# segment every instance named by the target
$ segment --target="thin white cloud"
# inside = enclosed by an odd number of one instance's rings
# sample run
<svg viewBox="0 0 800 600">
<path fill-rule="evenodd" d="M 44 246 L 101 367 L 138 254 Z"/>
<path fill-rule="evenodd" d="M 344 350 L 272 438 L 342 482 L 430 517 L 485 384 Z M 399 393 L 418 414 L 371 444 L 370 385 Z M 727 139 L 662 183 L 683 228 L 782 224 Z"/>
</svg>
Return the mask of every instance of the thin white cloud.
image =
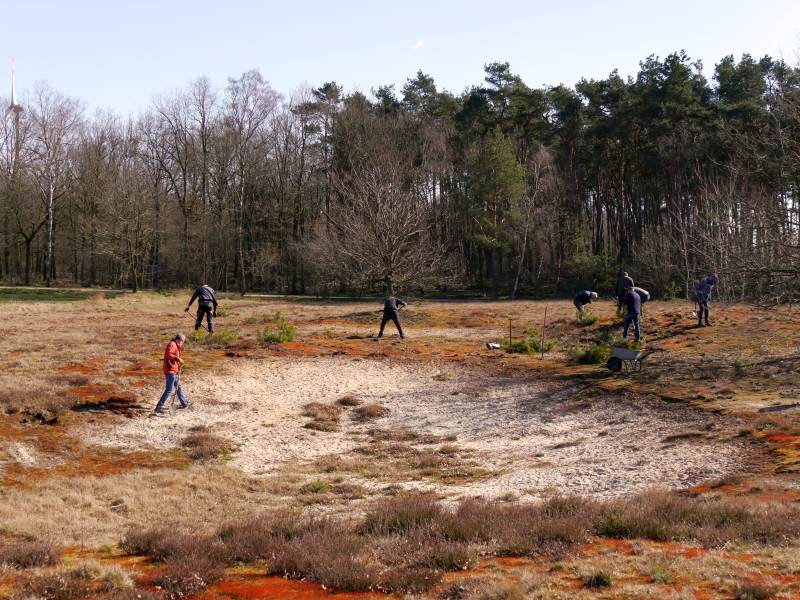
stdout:
<svg viewBox="0 0 800 600">
<path fill-rule="evenodd" d="M 416 50 L 421 49 L 424 45 L 424 41 L 422 40 L 417 40 L 411 47 L 411 49 Z"/>
</svg>

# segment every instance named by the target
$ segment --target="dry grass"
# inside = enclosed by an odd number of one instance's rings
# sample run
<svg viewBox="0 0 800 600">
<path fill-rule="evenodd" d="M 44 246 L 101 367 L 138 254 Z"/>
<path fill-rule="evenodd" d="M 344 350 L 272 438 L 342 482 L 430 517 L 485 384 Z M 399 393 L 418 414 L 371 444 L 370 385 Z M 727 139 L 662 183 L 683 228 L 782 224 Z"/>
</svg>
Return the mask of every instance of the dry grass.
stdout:
<svg viewBox="0 0 800 600">
<path fill-rule="evenodd" d="M 383 443 L 377 440 L 369 444 L 355 448 L 353 453 L 366 457 L 367 460 L 342 461 L 338 466 L 338 471 L 350 471 L 366 478 L 387 481 L 419 480 L 423 478 L 446 485 L 462 483 L 466 481 L 475 481 L 486 478 L 489 474 L 475 458 L 466 456 L 465 452 L 459 452 L 460 456 L 447 451 L 441 452 L 428 447 L 420 449 L 408 443 L 400 442 Z"/>
<path fill-rule="evenodd" d="M 0 541 L 0 564 L 8 565 L 15 568 L 24 569 L 49 565 L 52 565 L 58 562 L 59 557 L 54 548 L 49 544 L 42 542 L 31 540 L 12 540 L 8 541 Z"/>
<path fill-rule="evenodd" d="M 89 597 L 129 598 L 136 597 L 132 579 L 129 573 L 115 565 L 107 565 L 94 561 L 83 561 L 69 569 L 60 569 L 53 571 L 32 574 L 22 578 L 13 597 L 28 600 L 32 598 L 42 598 L 48 600 L 70 600 Z"/>
<path fill-rule="evenodd" d="M 352 591 L 369 591 L 379 578 L 379 568 L 362 554 L 366 545 L 366 540 L 354 534 L 351 527 L 344 523 L 327 519 L 320 519 L 306 524 L 299 535 L 293 538 L 282 540 L 276 548 L 274 557 L 268 561 L 268 573 L 298 579 L 305 579 L 319 583 L 333 590 Z"/>
<path fill-rule="evenodd" d="M 211 585 L 221 580 L 225 575 L 224 567 L 210 557 L 195 555 L 171 559 L 165 563 L 158 575 L 154 578 L 153 583 L 165 591 L 169 598 L 182 598 L 194 595 Z"/>
<path fill-rule="evenodd" d="M 268 479 L 254 480 L 227 466 L 212 462 L 194 464 L 185 469 L 137 470 L 117 475 L 77 477 L 51 477 L 40 482 L 32 489 L 9 488 L 3 490 L 3 500 L 0 504 L 0 522 L 9 531 L 39 539 L 51 539 L 55 536 L 64 545 L 72 544 L 91 547 L 116 542 L 132 524 L 153 522 L 154 516 L 162 522 L 179 522 L 187 525 L 225 522 L 239 515 L 248 514 L 257 508 L 266 508 L 272 500 L 269 491 L 274 484 Z M 113 501 L 119 499 L 125 501 L 126 513 L 114 510 Z"/>
<path fill-rule="evenodd" d="M 42 386 L 20 387 L 21 382 L 17 381 L 0 392 L 0 405 L 5 413 L 11 415 L 19 413 L 23 415 L 22 422 L 31 422 L 52 425 L 58 423 L 64 412 L 74 407 L 79 400 L 72 392 L 56 386 Z"/>
<path fill-rule="evenodd" d="M 225 555 L 224 545 L 216 540 L 214 536 L 174 524 L 147 529 L 134 528 L 128 531 L 120 543 L 120 547 L 129 554 L 150 556 L 153 560 L 161 562 L 169 560 L 175 560 L 197 554 L 222 560 Z"/>
<path fill-rule="evenodd" d="M 69 570 L 69 575 L 74 578 L 89 582 L 92 588 L 100 592 L 117 594 L 119 592 L 125 590 L 130 590 L 134 585 L 133 580 L 130 574 L 119 566 L 111 564 L 104 564 L 97 561 L 90 560 L 81 562 Z"/>
<path fill-rule="evenodd" d="M 303 416 L 309 417 L 313 419 L 322 420 L 338 420 L 342 408 L 335 404 L 328 404 L 317 402 L 312 402 L 303 406 Z"/>
<path fill-rule="evenodd" d="M 353 412 L 355 420 L 362 422 L 366 422 L 387 416 L 391 412 L 388 408 L 380 404 L 372 403 L 373 404 L 368 404 L 357 407 Z"/>
<path fill-rule="evenodd" d="M 774 588 L 759 584 L 751 583 L 739 584 L 734 591 L 734 596 L 735 600 L 768 600 L 776 596 L 777 591 Z"/>
<path fill-rule="evenodd" d="M 217 538 L 225 545 L 228 559 L 233 562 L 247 563 L 259 560 L 264 560 L 274 555 L 281 541 L 293 539 L 301 534 L 303 527 L 303 516 L 297 511 L 284 509 L 255 516 L 251 516 L 225 524 L 217 531 Z"/>
<path fill-rule="evenodd" d="M 367 512 L 361 527 L 362 532 L 372 535 L 386 535 L 403 534 L 443 519 L 445 514 L 444 510 L 433 495 L 428 494 L 424 495 L 412 495 L 386 499 L 378 503 Z"/>
<path fill-rule="evenodd" d="M 334 432 L 339 430 L 339 420 L 343 407 L 338 404 L 327 404 L 319 402 L 312 402 L 304 405 L 302 415 L 313 419 L 304 425 L 305 428 L 327 432 Z"/>
<path fill-rule="evenodd" d="M 218 569 L 238 562 L 267 561 L 268 573 L 317 582 L 337 591 L 361 591 L 372 589 L 402 593 L 422 593 L 432 588 L 446 571 L 458 571 L 472 566 L 480 555 L 560 557 L 597 535 L 665 540 L 685 539 L 716 546 L 747 542 L 778 544 L 800 539 L 798 507 L 776 515 L 765 506 L 733 507 L 724 502 L 711 502 L 654 492 L 634 498 L 601 503 L 572 498 L 553 498 L 542 503 L 496 503 L 477 499 L 465 500 L 452 510 L 431 494 L 395 496 L 373 503 L 360 521 L 305 516 L 301 513 L 270 513 L 226 525 L 213 534 L 173 526 L 128 534 L 121 544 L 129 552 L 145 553 L 174 567 L 173 582 L 163 581 L 179 590 L 191 580 L 212 581 Z M 587 589 L 611 586 L 610 570 L 596 568 L 583 577 Z M 321 480 L 310 484 L 309 494 L 326 494 L 334 486 Z M 193 551 L 201 547 L 203 560 L 193 564 Z"/>
<path fill-rule="evenodd" d="M 352 394 L 347 394 L 336 400 L 337 404 L 344 407 L 352 407 L 359 406 L 363 404 L 363 400 L 356 396 Z"/>
<path fill-rule="evenodd" d="M 455 442 L 458 437 L 454 435 L 442 436 L 426 433 L 422 434 L 405 428 L 390 429 L 372 428 L 367 431 L 367 433 L 373 441 L 394 442 L 412 442 L 422 445 L 433 445 L 445 442 Z"/>
<path fill-rule="evenodd" d="M 230 445 L 228 441 L 204 428 L 197 428 L 197 430 L 191 432 L 181 440 L 181 446 L 185 448 L 188 454 L 193 460 L 204 461 L 217 458 L 224 454 L 230 452 Z"/>
<path fill-rule="evenodd" d="M 800 538 L 800 507 L 780 504 L 748 504 L 726 500 L 716 500 L 692 499 L 665 492 L 652 492 L 635 497 L 610 501 L 604 506 L 597 530 L 600 535 L 624 538 L 640 538 L 661 541 L 696 541 L 709 546 L 719 546 L 732 542 L 781 545 L 792 539 Z"/>
<path fill-rule="evenodd" d="M 339 431 L 340 427 L 338 422 L 326 420 L 313 420 L 304 424 L 303 427 L 307 429 L 324 432 L 335 432 Z"/>
<path fill-rule="evenodd" d="M 591 589 L 597 589 L 611 587 L 613 584 L 613 578 L 607 571 L 599 571 L 585 577 L 584 587 Z"/>
<path fill-rule="evenodd" d="M 192 595 L 223 578 L 225 566 L 230 560 L 229 548 L 217 536 L 172 525 L 147 530 L 135 529 L 130 530 L 120 543 L 122 549 L 131 554 L 145 554 L 164 564 L 153 581 L 172 598 L 180 598 Z"/>
<path fill-rule="evenodd" d="M 438 596 L 438 600 L 526 600 L 530 598 L 529 594 L 536 586 L 526 585 L 526 581 L 514 581 L 499 575 L 485 575 L 475 576 L 455 582 L 445 587 Z"/>
<path fill-rule="evenodd" d="M 88 596 L 92 593 L 92 589 L 87 581 L 82 577 L 72 572 L 63 570 L 55 572 L 39 574 L 24 579 L 18 583 L 16 592 L 14 596 L 14 600 L 28 600 L 32 598 L 43 598 L 47 600 L 71 600 Z"/>
</svg>

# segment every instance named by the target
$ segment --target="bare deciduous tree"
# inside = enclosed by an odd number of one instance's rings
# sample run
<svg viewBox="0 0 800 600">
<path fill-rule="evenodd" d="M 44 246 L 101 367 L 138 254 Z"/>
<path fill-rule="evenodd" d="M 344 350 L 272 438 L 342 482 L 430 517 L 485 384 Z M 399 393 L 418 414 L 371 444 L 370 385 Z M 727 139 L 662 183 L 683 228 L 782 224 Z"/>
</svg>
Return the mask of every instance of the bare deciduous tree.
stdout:
<svg viewBox="0 0 800 600">
<path fill-rule="evenodd" d="M 49 286 L 53 275 L 54 227 L 55 202 L 67 193 L 74 177 L 71 161 L 71 152 L 78 139 L 78 129 L 80 122 L 82 109 L 79 102 L 63 95 L 44 84 L 38 84 L 35 88 L 30 108 L 31 130 L 31 143 L 28 147 L 30 165 L 37 185 L 46 206 L 46 250 L 44 268 L 45 283 Z"/>
<path fill-rule="evenodd" d="M 413 164 L 413 151 L 404 143 L 408 138 L 403 129 L 408 126 L 400 120 L 372 118 L 360 144 L 348 150 L 346 165 L 334 178 L 340 201 L 325 214 L 332 226 L 332 232 L 319 236 L 316 247 L 318 259 L 333 278 L 356 287 L 367 288 L 378 282 L 384 285 L 388 294 L 393 294 L 398 287 L 441 285 L 451 281 L 454 274 L 452 253 L 431 234 L 431 212 L 425 198 L 417 193 L 415 183 L 423 175 Z"/>
</svg>

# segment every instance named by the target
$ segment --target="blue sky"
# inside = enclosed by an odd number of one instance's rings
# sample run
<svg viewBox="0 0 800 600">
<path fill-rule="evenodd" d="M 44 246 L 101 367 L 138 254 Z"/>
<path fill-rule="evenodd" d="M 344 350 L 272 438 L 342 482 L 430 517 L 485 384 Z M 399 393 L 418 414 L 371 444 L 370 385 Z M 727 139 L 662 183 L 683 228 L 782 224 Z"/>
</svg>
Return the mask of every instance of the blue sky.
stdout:
<svg viewBox="0 0 800 600">
<path fill-rule="evenodd" d="M 179 88 L 202 74 L 223 86 L 227 77 L 257 67 L 278 91 L 287 94 L 304 84 L 316 86 L 330 80 L 366 92 L 381 84 L 402 83 L 420 69 L 432 75 L 439 86 L 457 92 L 482 81 L 484 63 L 507 60 L 529 85 L 573 84 L 581 77 L 603 77 L 616 67 L 624 75 L 635 74 L 639 61 L 652 53 L 662 56 L 684 48 L 691 57 L 702 59 L 708 76 L 715 62 L 726 54 L 772 55 L 796 62 L 800 27 L 800 0 L 674 0 L 655 2 L 644 0 L 506 1 L 321 1 L 313 0 L 273 2 L 250 0 L 0 0 L 0 94 L 7 96 L 9 60 L 15 57 L 19 90 L 27 89 L 37 80 L 45 80 L 63 92 L 81 98 L 91 107 L 113 108 L 124 114 L 144 109 L 155 94 Z"/>
</svg>

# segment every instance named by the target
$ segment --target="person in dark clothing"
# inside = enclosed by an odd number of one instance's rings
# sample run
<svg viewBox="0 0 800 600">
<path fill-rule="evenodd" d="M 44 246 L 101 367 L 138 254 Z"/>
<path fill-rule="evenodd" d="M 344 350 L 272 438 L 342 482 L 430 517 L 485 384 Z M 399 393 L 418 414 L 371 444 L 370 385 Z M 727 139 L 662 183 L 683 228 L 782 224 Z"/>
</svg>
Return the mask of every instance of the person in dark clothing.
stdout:
<svg viewBox="0 0 800 600">
<path fill-rule="evenodd" d="M 695 283 L 693 293 L 698 306 L 698 327 L 706 326 L 710 326 L 709 319 L 709 304 L 711 295 L 714 288 L 719 282 L 717 275 L 712 275 L 704 278 Z"/>
<path fill-rule="evenodd" d="M 642 307 L 641 314 L 644 315 L 644 304 L 648 302 L 651 297 L 650 293 L 646 290 L 642 288 L 634 286 L 633 290 L 639 295 L 641 302 Z"/>
<path fill-rule="evenodd" d="M 395 325 L 399 333 L 401 339 L 404 339 L 404 333 L 400 323 L 399 315 L 399 311 L 408 305 L 405 302 L 393 296 L 390 296 L 385 299 L 384 304 L 383 315 L 378 336 L 379 338 L 383 336 L 385 325 L 391 320 Z"/>
<path fill-rule="evenodd" d="M 197 298 L 198 306 L 195 324 L 195 330 L 201 329 L 203 317 L 206 317 L 208 329 L 209 333 L 213 333 L 213 319 L 216 315 L 218 304 L 214 291 L 210 286 L 203 284 L 196 289 L 191 298 L 184 312 L 189 311 L 192 304 Z"/>
<path fill-rule="evenodd" d="M 618 301 L 618 310 L 622 309 L 624 302 L 624 298 L 627 290 L 635 286 L 633 279 L 629 276 L 627 272 L 619 271 L 617 279 L 615 294 Z"/>
<path fill-rule="evenodd" d="M 584 306 L 591 303 L 598 298 L 598 294 L 596 292 L 585 290 L 580 292 L 573 298 L 573 302 L 575 306 L 578 311 L 580 317 L 584 316 Z"/>
<path fill-rule="evenodd" d="M 642 288 L 634 286 L 633 290 L 639 295 L 642 305 L 649 301 L 651 297 L 649 292 Z"/>
<path fill-rule="evenodd" d="M 627 338 L 628 330 L 630 325 L 634 324 L 635 341 L 640 341 L 641 334 L 640 329 L 641 298 L 632 285 L 626 291 L 623 297 L 623 302 L 625 306 L 626 310 L 624 321 L 623 338 Z"/>
</svg>

